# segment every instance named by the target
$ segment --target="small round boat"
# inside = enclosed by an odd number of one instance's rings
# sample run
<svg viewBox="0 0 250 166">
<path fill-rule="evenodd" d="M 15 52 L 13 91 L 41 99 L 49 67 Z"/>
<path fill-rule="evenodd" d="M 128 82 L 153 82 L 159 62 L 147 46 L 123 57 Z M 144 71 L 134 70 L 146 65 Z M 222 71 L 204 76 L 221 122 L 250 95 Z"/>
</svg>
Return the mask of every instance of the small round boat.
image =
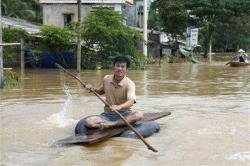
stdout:
<svg viewBox="0 0 250 166">
<path fill-rule="evenodd" d="M 106 140 L 114 136 L 117 136 L 129 138 L 138 138 L 136 134 L 131 130 L 130 130 L 128 126 L 118 127 L 103 129 L 90 129 L 86 127 L 86 118 L 82 118 L 77 124 L 75 128 L 75 132 L 74 135 L 68 137 L 57 141 L 54 143 L 58 145 L 75 144 L 79 144 L 83 145 L 92 144 Z M 146 112 L 148 113 L 144 113 L 144 117 L 133 125 L 134 127 L 141 136 L 145 138 L 150 136 L 154 134 L 155 133 L 159 132 L 160 128 L 160 127 L 158 123 L 153 120 L 156 120 L 162 118 L 171 114 L 171 112 L 151 112 L 153 113 Z"/>
<path fill-rule="evenodd" d="M 250 65 L 250 63 L 242 62 L 229 62 L 229 64 L 231 67 L 235 67 L 246 66 Z"/>
<path fill-rule="evenodd" d="M 155 133 L 159 132 L 160 128 L 159 124 L 157 122 L 151 121 L 148 121 L 144 122 L 136 122 L 133 126 L 138 132 L 141 135 L 145 138 L 150 136 L 154 134 Z M 75 134 L 78 135 L 87 134 L 87 136 L 89 131 L 92 134 L 97 131 L 100 131 L 98 130 L 92 130 L 85 127 L 85 122 L 86 124 L 85 118 L 82 118 L 77 124 L 75 128 Z M 126 127 L 122 127 L 120 128 L 116 128 L 121 131 L 116 134 L 116 135 L 121 137 L 132 138 L 138 138 L 136 134 L 133 131 Z M 111 133 L 114 131 L 111 129 L 107 129 L 103 131 L 102 132 L 105 138 L 106 134 L 107 133 Z"/>
</svg>

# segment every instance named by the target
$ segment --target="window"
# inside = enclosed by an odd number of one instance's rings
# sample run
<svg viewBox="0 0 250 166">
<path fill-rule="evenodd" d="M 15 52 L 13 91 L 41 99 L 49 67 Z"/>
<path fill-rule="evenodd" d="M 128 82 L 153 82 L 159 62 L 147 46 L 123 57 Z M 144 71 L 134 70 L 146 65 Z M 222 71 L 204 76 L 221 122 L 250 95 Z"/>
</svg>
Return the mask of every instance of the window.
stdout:
<svg viewBox="0 0 250 166">
<path fill-rule="evenodd" d="M 139 6 L 137 10 L 138 10 L 138 15 L 143 15 L 143 6 Z"/>
<path fill-rule="evenodd" d="M 64 14 L 64 26 L 68 26 L 73 20 L 74 16 L 75 15 L 70 13 L 68 14 Z"/>
<path fill-rule="evenodd" d="M 142 28 L 143 26 L 143 6 L 139 6 L 137 10 L 137 27 L 138 27 Z"/>
</svg>

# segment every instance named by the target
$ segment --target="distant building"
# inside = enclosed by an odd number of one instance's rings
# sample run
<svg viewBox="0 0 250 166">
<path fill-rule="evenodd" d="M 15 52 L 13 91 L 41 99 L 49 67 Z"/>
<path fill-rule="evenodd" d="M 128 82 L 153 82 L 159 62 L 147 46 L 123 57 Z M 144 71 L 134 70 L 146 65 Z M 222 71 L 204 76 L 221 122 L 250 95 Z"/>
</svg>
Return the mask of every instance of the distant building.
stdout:
<svg viewBox="0 0 250 166">
<path fill-rule="evenodd" d="M 125 15 L 126 19 L 126 24 L 132 28 L 142 33 L 143 33 L 143 0 L 82 0 L 82 21 L 84 21 L 84 18 L 92 11 L 98 8 L 103 7 L 112 9 L 121 13 Z M 43 25 L 52 25 L 62 27 L 66 26 L 72 22 L 77 22 L 77 17 L 78 19 L 77 12 L 78 7 L 77 4 L 77 0 L 39 0 L 43 10 Z M 148 35 L 149 39 L 148 43 L 148 52 L 153 56 L 160 56 L 161 52 L 162 43 L 166 42 L 165 40 L 167 37 L 163 33 L 154 31 L 148 30 Z M 147 0 L 148 4 L 148 11 L 149 11 L 151 0 Z M 142 45 L 139 45 L 140 49 L 142 50 Z"/>
<path fill-rule="evenodd" d="M 127 19 L 127 25 L 129 26 L 143 28 L 143 0 L 134 0 L 134 1 L 133 5 L 129 6 L 127 6 L 126 5 L 125 10 L 124 14 L 125 12 Z M 147 0 L 148 11 L 149 11 L 150 5 L 151 4 L 151 0 Z"/>
<path fill-rule="evenodd" d="M 70 23 L 72 22 L 76 22 L 78 17 L 77 15 L 77 11 L 78 7 L 77 4 L 77 0 L 39 0 L 40 5 L 41 4 L 43 12 L 43 24 L 46 25 L 52 25 L 62 27 L 66 26 Z M 92 11 L 96 9 L 96 8 L 103 7 L 109 8 L 124 14 L 124 10 L 127 5 L 129 5 L 133 4 L 133 0 L 82 0 L 82 7 L 81 5 L 82 11 L 82 17 L 83 21 L 86 16 Z"/>
<path fill-rule="evenodd" d="M 129 26 L 142 28 L 143 26 L 143 0 L 134 0 L 134 4 L 130 6 L 126 6 L 125 9 L 126 17 L 127 21 L 127 25 Z"/>
</svg>

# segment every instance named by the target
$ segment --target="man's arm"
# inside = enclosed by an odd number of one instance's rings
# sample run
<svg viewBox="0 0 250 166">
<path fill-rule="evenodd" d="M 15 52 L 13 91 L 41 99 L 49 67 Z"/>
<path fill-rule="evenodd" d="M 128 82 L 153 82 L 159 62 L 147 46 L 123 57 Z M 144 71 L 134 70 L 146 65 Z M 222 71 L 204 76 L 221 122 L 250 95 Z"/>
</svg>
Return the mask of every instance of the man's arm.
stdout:
<svg viewBox="0 0 250 166">
<path fill-rule="evenodd" d="M 94 87 L 94 91 L 95 91 L 100 95 L 104 94 L 105 93 L 104 90 L 103 85 L 101 86 L 100 87 L 96 89 Z"/>
<path fill-rule="evenodd" d="M 104 89 L 102 84 L 99 88 L 94 88 L 93 85 L 89 84 L 88 84 L 84 87 L 88 90 L 91 91 L 95 91 L 96 92 L 100 95 L 104 94 Z"/>
<path fill-rule="evenodd" d="M 133 106 L 133 105 L 135 102 L 135 100 L 134 99 L 130 99 L 128 100 L 124 103 L 119 105 L 112 105 L 111 108 L 112 111 L 118 111 L 124 109 L 128 109 Z"/>
</svg>

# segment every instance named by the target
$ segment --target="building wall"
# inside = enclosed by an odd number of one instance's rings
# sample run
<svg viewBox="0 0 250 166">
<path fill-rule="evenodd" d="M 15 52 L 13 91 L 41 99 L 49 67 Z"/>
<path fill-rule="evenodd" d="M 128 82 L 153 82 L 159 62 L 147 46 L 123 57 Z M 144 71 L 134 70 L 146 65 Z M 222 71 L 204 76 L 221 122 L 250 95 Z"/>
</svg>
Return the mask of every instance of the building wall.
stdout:
<svg viewBox="0 0 250 166">
<path fill-rule="evenodd" d="M 130 6 L 126 6 L 125 9 L 126 20 L 126 24 L 129 26 L 137 27 L 136 24 L 136 18 L 135 18 L 137 14 L 136 11 L 136 6 L 134 5 Z"/>
<path fill-rule="evenodd" d="M 73 21 L 76 22 L 77 22 L 78 15 L 77 14 L 77 9 L 78 9 L 76 4 L 42 4 L 43 10 L 43 24 L 46 25 L 53 25 L 55 26 L 64 27 L 64 14 L 73 14 Z M 97 7 L 100 7 L 100 5 L 83 4 L 82 7 L 81 14 L 82 12 L 82 21 L 84 21 L 84 18 L 92 11 Z M 122 12 L 121 10 L 122 10 L 121 4 L 110 4 L 106 5 L 104 4 L 101 6 L 109 7 L 113 8 L 115 11 Z"/>
<path fill-rule="evenodd" d="M 127 19 L 127 25 L 129 26 L 138 27 L 142 28 L 143 26 L 143 0 L 137 0 L 133 2 L 135 3 L 134 4 L 130 6 L 126 6 L 125 11 Z M 150 5 L 150 3 L 147 4 Z"/>
</svg>

